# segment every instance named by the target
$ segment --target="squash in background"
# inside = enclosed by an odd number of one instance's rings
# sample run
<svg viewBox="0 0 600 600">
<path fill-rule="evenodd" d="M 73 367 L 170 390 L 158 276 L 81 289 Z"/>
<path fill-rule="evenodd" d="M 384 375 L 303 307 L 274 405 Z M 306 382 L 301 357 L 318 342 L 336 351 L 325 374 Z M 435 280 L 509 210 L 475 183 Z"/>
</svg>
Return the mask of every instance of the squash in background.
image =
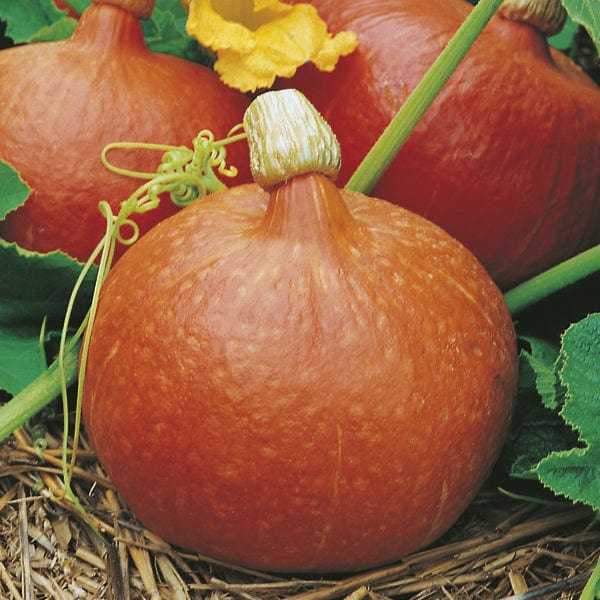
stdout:
<svg viewBox="0 0 600 600">
<path fill-rule="evenodd" d="M 473 251 L 503 290 L 600 241 L 600 89 L 569 58 L 550 48 L 540 27 L 551 33 L 562 21 L 560 0 L 531 0 L 517 12 L 507 0 L 483 32 L 371 193 L 410 209 L 437 223 Z M 472 8 L 464 0 L 313 0 L 332 33 L 349 29 L 358 35 L 359 45 L 353 54 L 342 58 L 333 72 L 323 73 L 306 64 L 292 79 L 279 81 L 279 86 L 301 89 L 330 123 L 341 144 L 344 159 L 338 183 L 344 184 Z M 536 25 L 520 22 L 526 12 Z M 540 21 L 540 11 L 550 24 Z"/>
<path fill-rule="evenodd" d="M 151 52 L 146 46 L 139 19 L 151 15 L 154 0 L 112 0 L 109 4 L 99 0 L 83 13 L 72 36 L 64 41 L 28 44 L 0 51 L 0 121 L 3 125 L 0 140 L 0 158 L 14 166 L 33 191 L 25 204 L 9 214 L 0 225 L 0 236 L 29 250 L 47 252 L 59 249 L 82 261 L 86 261 L 106 231 L 105 219 L 98 210 L 98 201 L 107 200 L 116 214 L 119 206 L 141 184 L 138 180 L 108 171 L 101 162 L 101 153 L 105 145 L 114 142 L 146 142 L 189 146 L 200 130 L 209 128 L 217 138 L 226 136 L 230 128 L 241 122 L 248 100 L 243 94 L 225 86 L 209 68 L 173 56 Z M 120 166 L 144 172 L 154 172 L 162 158 L 160 153 L 143 150 L 114 151 L 110 158 Z M 241 143 L 228 146 L 228 162 L 240 171 L 232 183 L 250 181 L 247 146 Z M 136 217 L 142 233 L 178 209 L 166 198 L 157 209 Z"/>
</svg>

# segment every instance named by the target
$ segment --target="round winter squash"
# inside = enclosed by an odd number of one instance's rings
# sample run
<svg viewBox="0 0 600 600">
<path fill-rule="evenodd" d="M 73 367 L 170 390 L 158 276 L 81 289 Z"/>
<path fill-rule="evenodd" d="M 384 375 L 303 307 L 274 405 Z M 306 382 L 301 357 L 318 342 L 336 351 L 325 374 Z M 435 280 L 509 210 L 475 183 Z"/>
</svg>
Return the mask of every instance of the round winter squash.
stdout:
<svg viewBox="0 0 600 600">
<path fill-rule="evenodd" d="M 551 33 L 562 23 L 561 0 L 533 0 L 514 2 L 507 0 L 476 42 L 371 193 L 421 214 L 444 228 L 476 254 L 502 289 L 509 287 L 600 241 L 600 89 L 569 58 L 550 48 L 540 27 Z M 466 0 L 354 0 L 316 0 L 312 1 L 332 32 L 349 29 L 358 35 L 359 44 L 354 53 L 341 59 L 333 73 L 323 73 L 306 64 L 291 80 L 281 80 L 280 86 L 301 89 L 330 123 L 341 144 L 344 159 L 339 182 L 345 184 L 368 151 L 472 9 Z M 523 13 L 535 23 L 526 23 Z"/>
<path fill-rule="evenodd" d="M 0 51 L 0 86 L 3 90 L 0 105 L 0 120 L 3 124 L 0 139 L 0 158 L 15 167 L 33 191 L 24 205 L 11 213 L 0 224 L 0 236 L 29 250 L 47 252 L 59 249 L 85 262 L 107 228 L 98 208 L 100 200 L 107 200 L 115 211 L 140 184 L 140 180 L 109 172 L 100 161 L 103 148 L 111 142 L 159 142 L 176 146 L 190 144 L 200 130 L 209 129 L 219 138 L 227 135 L 229 129 L 241 121 L 248 102 L 245 96 L 221 83 L 213 70 L 176 57 L 152 52 L 146 47 L 139 18 L 150 16 L 154 0 L 114 0 L 110 3 L 98 1 L 84 12 L 72 37 L 65 41 L 31 44 Z M 144 172 L 154 172 L 163 157 L 160 152 L 146 150 L 111 152 L 110 159 L 121 167 Z M 242 143 L 230 145 L 228 153 L 229 163 L 239 167 L 238 183 L 249 180 L 247 147 Z M 157 210 L 135 218 L 143 232 L 178 209 L 166 199 Z"/>
<path fill-rule="evenodd" d="M 330 180 L 339 167 L 339 149 L 329 129 L 300 94 L 289 90 L 267 93 L 254 100 L 245 116 L 256 183 L 217 192 L 160 223 L 120 259 L 103 286 L 83 371 L 83 417 L 90 440 L 125 501 L 148 528 L 175 544 L 219 559 L 261 569 L 302 572 L 359 570 L 391 562 L 433 541 L 454 523 L 479 489 L 495 461 L 506 434 L 515 394 L 517 367 L 514 329 L 502 294 L 473 255 L 440 228 L 394 204 L 339 188 Z"/>
</svg>

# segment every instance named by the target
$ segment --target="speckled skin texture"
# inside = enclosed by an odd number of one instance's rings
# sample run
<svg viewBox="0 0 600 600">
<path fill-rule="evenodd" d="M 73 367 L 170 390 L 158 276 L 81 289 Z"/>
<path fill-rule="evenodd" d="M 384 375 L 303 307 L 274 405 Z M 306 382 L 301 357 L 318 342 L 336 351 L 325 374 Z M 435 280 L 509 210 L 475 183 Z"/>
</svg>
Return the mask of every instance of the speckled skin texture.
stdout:
<svg viewBox="0 0 600 600">
<path fill-rule="evenodd" d="M 600 241 L 600 89 L 571 60 L 550 48 L 541 34 L 528 26 L 496 16 L 489 23 L 402 148 L 372 193 L 422 215 L 439 225 L 469 248 L 482 262 L 503 290 Z M 333 73 L 320 72 L 311 66 L 302 67 L 293 79 L 282 79 L 278 85 L 302 90 L 329 123 L 341 144 L 343 160 L 339 183 L 344 184 L 470 12 L 472 6 L 464 0 L 352 0 L 314 0 L 315 5 L 333 33 L 343 29 L 356 32 L 360 44 L 354 53 L 341 59 Z"/>
<path fill-rule="evenodd" d="M 324 176 L 311 174 L 294 178 L 268 194 L 253 184 L 212 195 L 159 224 L 124 255 L 109 276 L 102 293 L 88 358 L 82 410 L 89 437 L 127 504 L 148 527 L 171 542 L 214 557 L 256 568 L 284 571 L 351 571 L 388 563 L 435 540 L 458 518 L 480 487 L 497 457 L 509 423 L 518 375 L 514 331 L 503 297 L 476 259 L 438 227 L 394 205 L 351 192 L 341 192 Z"/>
</svg>

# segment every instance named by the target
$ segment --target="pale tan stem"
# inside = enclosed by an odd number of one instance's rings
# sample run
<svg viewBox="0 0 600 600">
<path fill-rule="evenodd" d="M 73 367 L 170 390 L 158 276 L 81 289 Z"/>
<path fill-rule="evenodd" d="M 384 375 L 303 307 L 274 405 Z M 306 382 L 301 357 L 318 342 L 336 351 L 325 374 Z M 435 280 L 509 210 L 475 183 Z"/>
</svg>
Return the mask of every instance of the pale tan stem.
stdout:
<svg viewBox="0 0 600 600">
<path fill-rule="evenodd" d="M 278 91 L 266 92 L 255 99 L 246 111 L 243 124 L 248 138 L 251 168 L 255 180 L 259 185 L 266 186 L 276 185 L 298 175 L 313 172 L 321 173 L 334 179 L 340 169 L 341 157 L 340 146 L 330 127 L 304 95 L 294 89 L 285 89 Z"/>
<path fill-rule="evenodd" d="M 561 0 L 504 0 L 499 9 L 499 14 L 503 17 L 512 21 L 525 23 L 539 30 L 543 33 L 548 36 L 554 35 L 560 32 L 565 22 L 567 14 L 564 8 Z"/>
<path fill-rule="evenodd" d="M 155 0 L 92 0 L 92 3 L 99 4 L 108 4 L 122 8 L 134 16 L 139 19 L 146 19 L 150 17 L 154 9 L 155 4 Z"/>
</svg>

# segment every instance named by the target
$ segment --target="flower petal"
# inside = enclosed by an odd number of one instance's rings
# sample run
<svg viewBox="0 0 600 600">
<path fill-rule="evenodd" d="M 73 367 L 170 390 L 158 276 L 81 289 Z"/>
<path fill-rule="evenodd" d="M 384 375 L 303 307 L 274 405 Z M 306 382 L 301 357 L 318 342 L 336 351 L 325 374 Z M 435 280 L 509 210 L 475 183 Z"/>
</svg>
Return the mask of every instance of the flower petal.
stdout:
<svg viewBox="0 0 600 600">
<path fill-rule="evenodd" d="M 304 3 L 289 5 L 277 0 L 254 0 L 253 4 L 246 0 L 215 0 L 218 10 L 213 5 L 212 0 L 191 0 L 186 30 L 203 45 L 209 47 L 218 54 L 214 67 L 226 84 L 245 92 L 270 87 L 277 77 L 291 77 L 300 65 L 312 60 L 319 69 L 332 70 L 340 57 L 353 51 L 357 44 L 356 36 L 350 32 L 342 32 L 334 36 L 328 33 L 326 25 L 319 16 L 314 6 Z"/>
</svg>

